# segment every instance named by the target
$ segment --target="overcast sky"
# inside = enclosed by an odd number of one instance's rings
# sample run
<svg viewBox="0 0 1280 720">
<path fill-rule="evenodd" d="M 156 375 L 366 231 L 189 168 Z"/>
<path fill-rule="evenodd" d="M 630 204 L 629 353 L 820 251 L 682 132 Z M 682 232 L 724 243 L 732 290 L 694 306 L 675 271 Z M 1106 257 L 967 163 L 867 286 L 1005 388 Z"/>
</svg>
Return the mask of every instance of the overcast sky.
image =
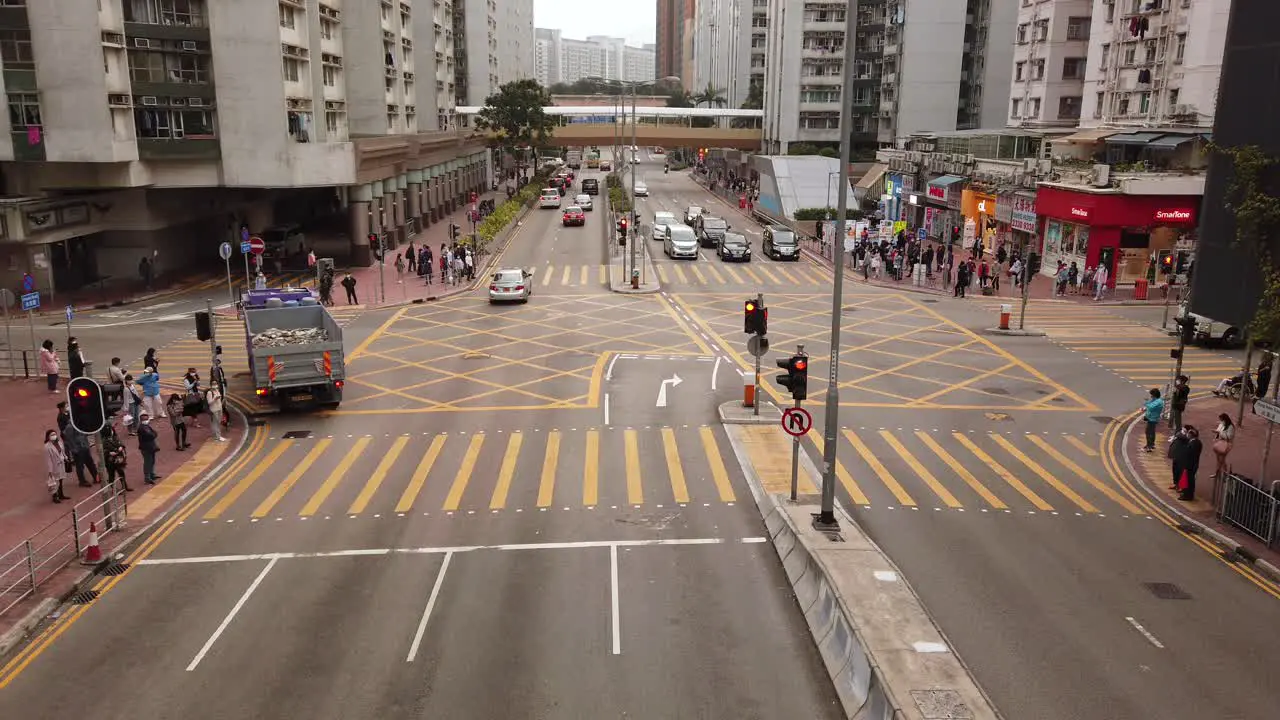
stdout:
<svg viewBox="0 0 1280 720">
<path fill-rule="evenodd" d="M 655 42 L 656 24 L 656 0 L 534 0 L 534 18 L 536 27 L 561 30 L 564 37 L 583 40 L 590 35 L 601 35 L 626 38 L 630 44 L 637 45 Z"/>
</svg>

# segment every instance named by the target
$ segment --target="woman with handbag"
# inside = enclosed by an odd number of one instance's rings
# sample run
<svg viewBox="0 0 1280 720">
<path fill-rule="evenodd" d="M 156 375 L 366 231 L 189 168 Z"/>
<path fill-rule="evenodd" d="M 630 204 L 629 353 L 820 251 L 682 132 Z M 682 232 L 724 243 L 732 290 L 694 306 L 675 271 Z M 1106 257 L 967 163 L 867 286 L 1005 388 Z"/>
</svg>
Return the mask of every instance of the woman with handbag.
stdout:
<svg viewBox="0 0 1280 720">
<path fill-rule="evenodd" d="M 1194 500 L 1197 475 L 1200 457 L 1203 447 L 1198 435 L 1198 431 L 1193 425 L 1186 425 L 1181 433 L 1185 439 L 1178 451 L 1178 456 L 1175 460 L 1175 467 L 1181 468 L 1177 478 L 1178 499 L 1182 501 L 1189 501 Z"/>
<path fill-rule="evenodd" d="M 51 429 L 46 431 L 46 437 L 44 445 L 47 469 L 47 489 L 50 494 L 54 504 L 59 504 L 63 500 L 69 500 L 62 489 L 67 470 L 66 465 L 68 461 L 59 441 L 59 436 L 56 430 Z"/>
<path fill-rule="evenodd" d="M 193 427 L 200 428 L 198 418 L 204 411 L 204 400 L 200 385 L 200 379 L 198 373 L 194 367 L 189 367 L 184 376 L 184 385 L 186 393 L 183 401 L 182 414 L 185 418 L 189 418 Z"/>
<path fill-rule="evenodd" d="M 1221 480 L 1227 464 L 1226 459 L 1233 446 L 1235 428 L 1230 416 L 1222 412 L 1218 417 L 1219 423 L 1214 432 L 1214 441 L 1211 447 L 1215 455 L 1216 461 L 1215 478 Z"/>
</svg>

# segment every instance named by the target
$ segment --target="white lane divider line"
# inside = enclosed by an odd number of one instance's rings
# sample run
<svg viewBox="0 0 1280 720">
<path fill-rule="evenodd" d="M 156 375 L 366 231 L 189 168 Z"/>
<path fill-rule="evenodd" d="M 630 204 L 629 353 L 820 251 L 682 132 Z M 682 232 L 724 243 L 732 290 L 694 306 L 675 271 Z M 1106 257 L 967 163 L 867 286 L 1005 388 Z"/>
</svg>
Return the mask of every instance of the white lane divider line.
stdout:
<svg viewBox="0 0 1280 720">
<path fill-rule="evenodd" d="M 1136 630 L 1142 635 L 1154 646 L 1159 649 L 1164 649 L 1163 644 L 1150 632 L 1146 629 L 1133 617 L 1125 617 L 1126 621 Z"/>
<path fill-rule="evenodd" d="M 405 662 L 413 662 L 418 652 L 428 621 L 438 597 L 445 575 L 450 563 L 454 551 L 447 551 L 442 562 L 422 616 L 418 625 Z"/>
<path fill-rule="evenodd" d="M 603 422 L 605 426 L 610 426 L 610 397 L 609 393 L 605 393 L 604 396 L 603 408 L 604 414 L 604 418 Z"/>
<path fill-rule="evenodd" d="M 612 643 L 612 653 L 616 655 L 620 654 L 620 632 L 619 599 L 618 564 L 617 544 L 610 544 L 611 601 L 611 621 Z"/>
<path fill-rule="evenodd" d="M 721 362 L 720 356 L 716 356 L 711 379 L 711 391 L 717 391 L 717 378 L 718 372 Z"/>
<path fill-rule="evenodd" d="M 187 672 L 194 671 L 205 656 L 229 625 L 279 559 L 273 556 L 242 595 L 186 668 Z"/>
</svg>

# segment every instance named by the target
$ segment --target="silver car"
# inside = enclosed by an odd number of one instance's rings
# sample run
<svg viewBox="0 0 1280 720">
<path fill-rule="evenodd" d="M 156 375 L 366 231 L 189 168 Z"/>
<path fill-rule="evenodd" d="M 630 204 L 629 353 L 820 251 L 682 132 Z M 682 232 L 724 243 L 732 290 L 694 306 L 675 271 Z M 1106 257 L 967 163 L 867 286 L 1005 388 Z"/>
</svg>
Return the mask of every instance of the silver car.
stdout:
<svg viewBox="0 0 1280 720">
<path fill-rule="evenodd" d="M 489 285 L 489 299 L 490 303 L 514 301 L 527 303 L 531 293 L 533 271 L 517 268 L 503 268 L 495 271 Z"/>
<path fill-rule="evenodd" d="M 667 235 L 667 226 L 678 224 L 678 221 L 673 213 L 666 211 L 659 211 L 654 213 L 654 218 L 652 228 L 652 239 L 656 241 L 661 240 L 665 240 Z"/>
<path fill-rule="evenodd" d="M 578 194 L 574 200 L 574 204 L 585 211 L 593 211 L 593 206 L 591 196 L 584 194 Z"/>
<path fill-rule="evenodd" d="M 696 260 L 699 252 L 697 239 L 692 228 L 685 225 L 668 225 L 667 230 L 667 236 L 664 242 L 664 251 L 667 256 L 673 258 L 688 258 Z"/>
</svg>

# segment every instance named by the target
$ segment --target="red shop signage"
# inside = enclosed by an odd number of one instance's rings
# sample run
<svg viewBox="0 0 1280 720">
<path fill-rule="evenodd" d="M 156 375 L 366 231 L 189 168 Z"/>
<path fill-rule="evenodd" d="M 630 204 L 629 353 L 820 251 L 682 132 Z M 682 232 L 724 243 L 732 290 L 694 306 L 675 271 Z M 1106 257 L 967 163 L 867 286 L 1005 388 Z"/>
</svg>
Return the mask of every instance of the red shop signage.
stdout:
<svg viewBox="0 0 1280 720">
<path fill-rule="evenodd" d="M 1182 223 L 1191 222 L 1193 214 L 1190 209 L 1175 209 L 1157 209 L 1154 214 L 1154 220 L 1157 222 L 1175 222 Z"/>
<path fill-rule="evenodd" d="M 946 188 L 931 185 L 927 187 L 927 193 L 928 197 L 939 200 L 946 201 L 948 193 Z"/>
<path fill-rule="evenodd" d="M 1071 206 L 1069 210 L 1070 216 L 1074 218 L 1084 219 L 1088 219 L 1090 215 L 1089 209 L 1084 207 L 1075 206 Z"/>
</svg>

